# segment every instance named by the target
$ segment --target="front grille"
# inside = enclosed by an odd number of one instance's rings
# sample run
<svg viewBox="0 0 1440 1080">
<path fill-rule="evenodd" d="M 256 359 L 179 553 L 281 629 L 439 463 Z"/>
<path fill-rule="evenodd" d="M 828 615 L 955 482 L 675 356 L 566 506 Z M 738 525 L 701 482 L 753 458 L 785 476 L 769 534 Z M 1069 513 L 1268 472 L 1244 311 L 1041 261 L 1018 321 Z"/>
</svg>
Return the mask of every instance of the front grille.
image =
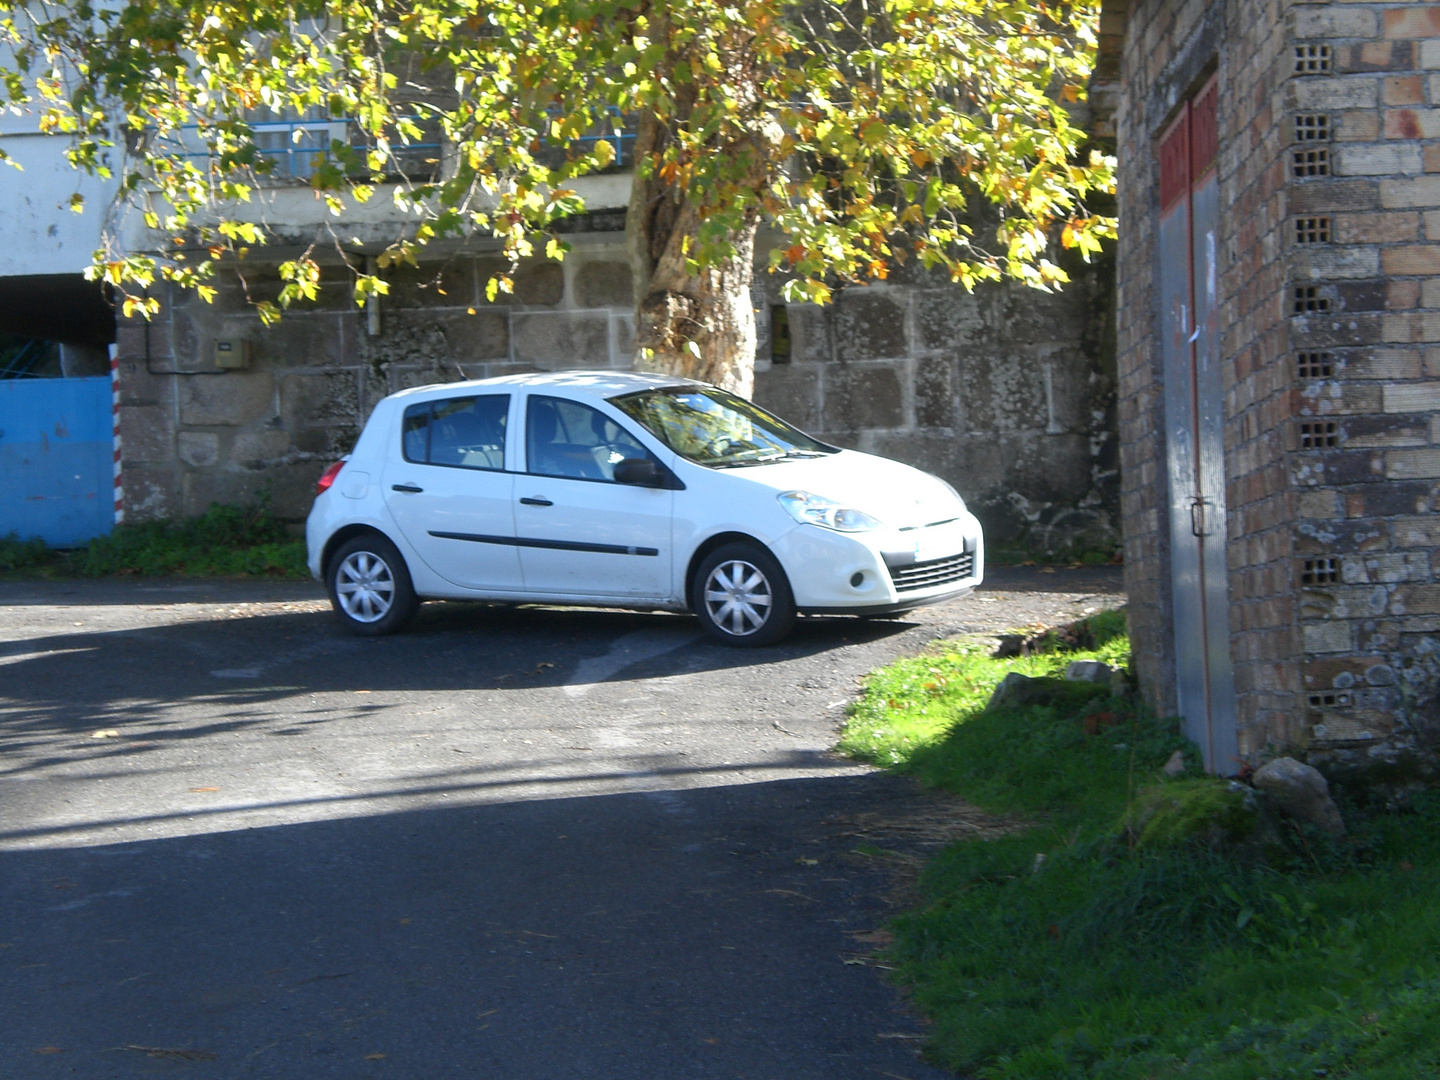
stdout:
<svg viewBox="0 0 1440 1080">
<path fill-rule="evenodd" d="M 974 570 L 974 552 L 963 552 L 950 557 L 898 567 L 889 567 L 893 583 L 898 592 L 918 591 L 972 577 Z"/>
</svg>

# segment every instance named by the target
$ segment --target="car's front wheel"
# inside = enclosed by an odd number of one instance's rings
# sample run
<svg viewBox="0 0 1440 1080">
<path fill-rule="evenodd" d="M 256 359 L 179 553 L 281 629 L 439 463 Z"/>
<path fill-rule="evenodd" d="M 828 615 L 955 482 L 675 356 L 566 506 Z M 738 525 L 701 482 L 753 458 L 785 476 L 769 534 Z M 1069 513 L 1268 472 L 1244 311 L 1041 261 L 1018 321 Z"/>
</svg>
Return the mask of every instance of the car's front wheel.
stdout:
<svg viewBox="0 0 1440 1080">
<path fill-rule="evenodd" d="M 369 533 L 349 539 L 332 557 L 326 576 L 326 583 L 333 608 L 343 624 L 353 633 L 370 636 L 390 634 L 400 629 L 413 617 L 419 603 L 402 557 L 390 541 L 377 533 Z"/>
<path fill-rule="evenodd" d="M 708 555 L 697 568 L 692 585 L 692 606 L 704 628 L 713 638 L 733 646 L 762 646 L 776 642 L 790 632 L 797 616 L 794 601 L 784 572 L 772 555 L 759 544 L 745 542 L 724 544 Z"/>
</svg>

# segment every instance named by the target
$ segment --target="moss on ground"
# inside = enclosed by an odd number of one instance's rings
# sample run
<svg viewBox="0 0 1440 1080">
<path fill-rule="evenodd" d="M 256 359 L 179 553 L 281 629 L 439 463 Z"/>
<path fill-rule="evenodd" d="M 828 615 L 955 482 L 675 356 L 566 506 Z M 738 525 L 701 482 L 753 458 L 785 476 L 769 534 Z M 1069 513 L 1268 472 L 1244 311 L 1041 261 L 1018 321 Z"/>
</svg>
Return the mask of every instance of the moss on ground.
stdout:
<svg viewBox="0 0 1440 1080">
<path fill-rule="evenodd" d="M 1141 788 L 1127 812 L 1121 830 L 1138 850 L 1158 850 L 1198 842 L 1217 849 L 1252 842 L 1256 837 L 1261 822 L 1257 799 L 1241 785 L 1215 778 L 1206 777 L 1187 780 L 1160 781 Z"/>
</svg>

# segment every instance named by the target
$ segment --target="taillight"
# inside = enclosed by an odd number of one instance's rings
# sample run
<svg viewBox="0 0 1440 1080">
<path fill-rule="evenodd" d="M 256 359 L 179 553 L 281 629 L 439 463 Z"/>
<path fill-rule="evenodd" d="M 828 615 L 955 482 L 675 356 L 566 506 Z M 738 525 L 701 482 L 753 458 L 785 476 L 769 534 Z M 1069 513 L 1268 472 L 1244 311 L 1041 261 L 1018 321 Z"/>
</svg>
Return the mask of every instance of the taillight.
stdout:
<svg viewBox="0 0 1440 1080">
<path fill-rule="evenodd" d="M 317 481 L 316 490 L 317 496 L 329 489 L 346 463 L 342 460 L 334 463 L 327 468 Z"/>
</svg>

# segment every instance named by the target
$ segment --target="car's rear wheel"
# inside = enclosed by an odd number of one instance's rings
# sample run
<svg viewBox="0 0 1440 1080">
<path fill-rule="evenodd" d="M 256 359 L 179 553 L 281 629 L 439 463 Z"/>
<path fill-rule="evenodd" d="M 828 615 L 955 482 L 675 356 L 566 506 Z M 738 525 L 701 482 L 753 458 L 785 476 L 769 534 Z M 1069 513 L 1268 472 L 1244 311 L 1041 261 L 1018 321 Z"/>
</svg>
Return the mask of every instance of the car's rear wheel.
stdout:
<svg viewBox="0 0 1440 1080">
<path fill-rule="evenodd" d="M 419 603 L 402 557 L 390 541 L 378 533 L 368 533 L 348 540 L 332 557 L 327 573 L 326 582 L 332 605 L 341 622 L 353 633 L 369 636 L 391 634 L 402 628 L 414 615 Z"/>
<path fill-rule="evenodd" d="M 758 543 L 736 542 L 723 545 L 708 555 L 697 568 L 692 584 L 692 606 L 705 630 L 714 638 L 729 645 L 744 647 L 768 645 L 780 640 L 793 628 L 796 616 L 794 600 L 784 572 L 772 555 Z"/>
</svg>

